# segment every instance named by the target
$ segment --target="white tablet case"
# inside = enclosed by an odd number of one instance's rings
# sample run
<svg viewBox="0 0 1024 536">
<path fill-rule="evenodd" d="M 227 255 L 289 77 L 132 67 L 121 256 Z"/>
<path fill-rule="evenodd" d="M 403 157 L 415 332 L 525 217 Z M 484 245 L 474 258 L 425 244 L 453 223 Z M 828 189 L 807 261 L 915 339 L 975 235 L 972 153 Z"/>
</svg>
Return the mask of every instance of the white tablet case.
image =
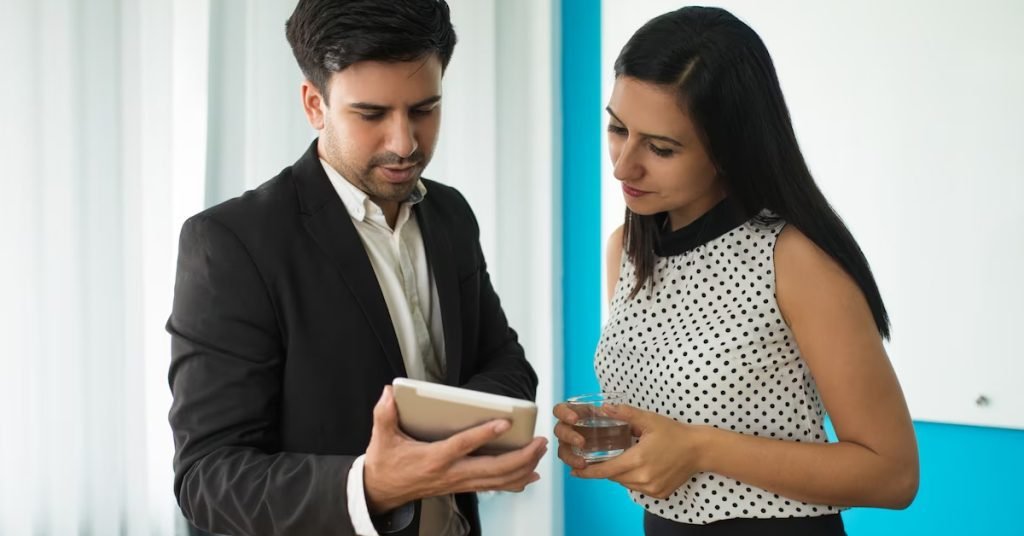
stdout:
<svg viewBox="0 0 1024 536">
<path fill-rule="evenodd" d="M 457 433 L 495 419 L 505 418 L 513 422 L 510 429 L 481 448 L 474 454 L 497 454 L 526 446 L 533 438 L 537 409 L 533 402 L 434 383 L 397 377 L 393 382 L 393 389 L 399 416 L 399 423 L 402 430 L 413 438 L 424 441 L 435 441 L 445 439 Z"/>
</svg>

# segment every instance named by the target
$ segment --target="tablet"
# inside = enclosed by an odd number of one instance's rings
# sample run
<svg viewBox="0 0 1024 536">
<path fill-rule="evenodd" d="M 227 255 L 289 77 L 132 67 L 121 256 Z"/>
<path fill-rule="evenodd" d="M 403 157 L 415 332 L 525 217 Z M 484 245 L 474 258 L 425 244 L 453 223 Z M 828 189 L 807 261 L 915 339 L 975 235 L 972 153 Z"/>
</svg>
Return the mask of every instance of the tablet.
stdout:
<svg viewBox="0 0 1024 536">
<path fill-rule="evenodd" d="M 437 441 L 491 420 L 503 418 L 512 422 L 511 428 L 479 449 L 473 454 L 498 454 L 526 446 L 533 438 L 537 409 L 533 402 L 446 385 L 397 377 L 393 382 L 393 392 L 398 411 L 400 428 L 411 437 L 423 441 Z"/>
</svg>

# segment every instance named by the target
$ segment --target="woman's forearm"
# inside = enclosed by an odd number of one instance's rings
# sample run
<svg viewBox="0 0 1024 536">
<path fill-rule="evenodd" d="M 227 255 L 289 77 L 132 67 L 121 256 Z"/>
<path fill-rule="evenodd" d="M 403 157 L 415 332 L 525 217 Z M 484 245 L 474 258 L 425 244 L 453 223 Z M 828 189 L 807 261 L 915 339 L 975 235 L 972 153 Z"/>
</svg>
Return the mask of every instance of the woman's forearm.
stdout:
<svg viewBox="0 0 1024 536">
<path fill-rule="evenodd" d="M 864 446 L 849 442 L 823 444 L 786 441 L 753 436 L 702 426 L 694 430 L 701 435 L 701 458 L 698 463 L 701 470 L 717 473 L 798 501 L 839 506 L 867 506 L 902 509 L 909 505 L 916 493 L 918 482 L 917 464 L 885 457 Z"/>
</svg>

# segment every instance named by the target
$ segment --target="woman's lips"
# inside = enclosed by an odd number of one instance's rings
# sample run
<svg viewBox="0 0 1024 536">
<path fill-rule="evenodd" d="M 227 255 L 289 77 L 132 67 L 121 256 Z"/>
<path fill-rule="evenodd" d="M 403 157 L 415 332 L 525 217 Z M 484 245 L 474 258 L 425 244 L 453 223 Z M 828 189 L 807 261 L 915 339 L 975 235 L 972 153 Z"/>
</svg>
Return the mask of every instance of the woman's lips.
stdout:
<svg viewBox="0 0 1024 536">
<path fill-rule="evenodd" d="M 645 191 L 634 188 L 622 183 L 622 189 L 625 194 L 631 197 L 637 198 L 649 194 L 650 192 Z"/>
</svg>

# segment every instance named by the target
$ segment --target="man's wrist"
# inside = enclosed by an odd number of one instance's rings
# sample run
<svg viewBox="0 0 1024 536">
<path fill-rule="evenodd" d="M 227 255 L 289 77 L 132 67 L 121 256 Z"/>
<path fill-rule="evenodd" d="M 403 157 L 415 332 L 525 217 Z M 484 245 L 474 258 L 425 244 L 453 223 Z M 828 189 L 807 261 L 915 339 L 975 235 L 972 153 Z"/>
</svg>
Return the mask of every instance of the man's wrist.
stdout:
<svg viewBox="0 0 1024 536">
<path fill-rule="evenodd" d="M 411 499 L 399 496 L 393 496 L 382 490 L 378 489 L 373 469 L 369 463 L 364 466 L 364 497 L 370 514 L 374 516 L 385 514 L 411 501 Z"/>
<path fill-rule="evenodd" d="M 381 497 L 377 494 L 371 492 L 369 486 L 366 486 L 365 494 L 365 498 L 368 510 L 371 516 L 377 516 L 385 514 L 401 506 L 404 502 L 393 499 L 389 500 Z"/>
</svg>

